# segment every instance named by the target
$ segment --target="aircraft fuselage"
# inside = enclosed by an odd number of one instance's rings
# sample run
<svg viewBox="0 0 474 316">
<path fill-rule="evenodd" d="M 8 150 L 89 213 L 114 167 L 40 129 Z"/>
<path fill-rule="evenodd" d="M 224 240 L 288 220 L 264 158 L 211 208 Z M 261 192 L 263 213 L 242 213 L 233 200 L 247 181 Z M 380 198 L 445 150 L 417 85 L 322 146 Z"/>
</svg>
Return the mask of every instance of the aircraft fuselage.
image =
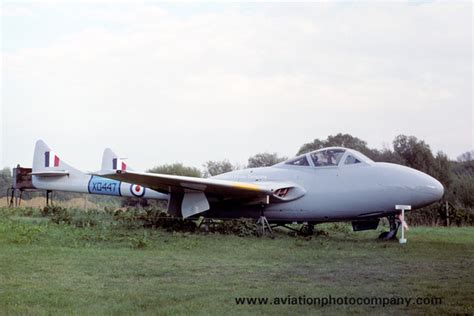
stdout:
<svg viewBox="0 0 474 316">
<path fill-rule="evenodd" d="M 386 163 L 361 164 L 319 167 L 305 166 L 297 166 L 281 164 L 269 167 L 239 170 L 220 175 L 214 178 L 244 182 L 257 183 L 261 181 L 290 181 L 301 187 L 306 191 L 304 195 L 294 200 L 286 202 L 244 206 L 240 205 L 234 209 L 232 203 L 219 202 L 211 203 L 211 208 L 209 212 L 218 217 L 259 217 L 263 211 L 269 221 L 312 221 L 317 222 L 361 219 L 387 216 L 395 213 L 395 205 L 400 204 L 412 205 L 413 210 L 430 204 L 440 199 L 444 190 L 442 185 L 437 180 L 426 174 L 417 170 L 399 165 Z"/>
</svg>

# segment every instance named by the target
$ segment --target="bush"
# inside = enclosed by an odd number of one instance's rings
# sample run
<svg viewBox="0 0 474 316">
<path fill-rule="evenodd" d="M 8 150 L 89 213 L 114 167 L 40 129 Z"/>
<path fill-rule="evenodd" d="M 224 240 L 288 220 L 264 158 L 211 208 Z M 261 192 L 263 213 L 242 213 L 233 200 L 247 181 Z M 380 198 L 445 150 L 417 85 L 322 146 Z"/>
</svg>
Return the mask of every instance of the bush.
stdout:
<svg viewBox="0 0 474 316">
<path fill-rule="evenodd" d="M 128 228 L 151 227 L 157 227 L 159 223 L 161 214 L 159 210 L 150 209 L 134 208 L 128 208 L 125 210 L 121 210 L 119 209 L 114 212 L 113 215 L 114 220 L 118 222 L 122 225 Z"/>
<path fill-rule="evenodd" d="M 184 220 L 180 218 L 177 218 L 169 217 L 167 218 L 163 218 L 161 222 L 159 227 L 161 227 L 165 229 L 169 232 L 194 232 L 197 230 L 197 226 L 195 222 L 190 220 Z"/>
<path fill-rule="evenodd" d="M 195 232 L 197 227 L 194 221 L 186 220 L 172 217 L 168 214 L 160 209 L 148 208 L 150 209 L 132 208 L 127 208 L 127 210 L 116 210 L 114 213 L 114 219 L 127 228 L 163 228 L 168 231 L 185 232 Z"/>
<path fill-rule="evenodd" d="M 47 206 L 42 209 L 42 215 L 50 217 L 51 222 L 58 224 L 65 224 L 75 226 L 80 228 L 87 227 L 93 227 L 108 224 L 113 220 L 112 216 L 108 212 L 94 209 L 89 210 L 75 209 L 70 209 L 57 206 Z"/>
<path fill-rule="evenodd" d="M 104 211 L 93 209 L 85 211 L 78 209 L 72 209 L 72 219 L 71 224 L 77 227 L 83 228 L 84 227 L 92 227 L 104 225 L 109 224 L 113 220 L 112 216 Z"/>
<path fill-rule="evenodd" d="M 450 225 L 463 226 L 470 225 L 468 226 L 473 226 L 474 224 L 474 210 L 469 208 L 463 208 L 460 207 L 456 208 L 452 208 L 449 213 Z"/>
<path fill-rule="evenodd" d="M 252 236 L 256 236 L 258 233 L 258 226 L 255 220 L 249 219 L 245 219 L 236 219 L 224 221 L 215 222 L 213 226 L 213 231 L 223 234 L 232 234 L 237 235 L 241 237 Z"/>
<path fill-rule="evenodd" d="M 71 224 L 72 222 L 72 213 L 66 208 L 65 208 L 58 206 L 45 206 L 42 211 L 42 215 L 45 216 L 49 216 L 52 222 L 58 224 Z"/>
<path fill-rule="evenodd" d="M 426 207 L 407 213 L 407 221 L 409 225 L 439 226 L 443 226 L 447 224 L 446 207 L 445 202 L 439 202 Z M 474 225 L 474 210 L 460 206 L 455 206 L 451 204 L 448 204 L 449 210 L 449 217 L 450 225 L 463 226 L 470 226 Z"/>
</svg>

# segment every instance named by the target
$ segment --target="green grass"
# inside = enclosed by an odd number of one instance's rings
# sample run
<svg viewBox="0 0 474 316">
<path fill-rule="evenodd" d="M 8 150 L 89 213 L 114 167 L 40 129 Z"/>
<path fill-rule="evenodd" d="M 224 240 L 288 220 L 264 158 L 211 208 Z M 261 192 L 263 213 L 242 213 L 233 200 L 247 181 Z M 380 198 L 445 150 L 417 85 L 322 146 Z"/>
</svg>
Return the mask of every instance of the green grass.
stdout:
<svg viewBox="0 0 474 316">
<path fill-rule="evenodd" d="M 459 228 L 413 228 L 407 233 L 408 241 L 406 245 L 376 241 L 377 231 L 352 233 L 346 226 L 327 224 L 322 227 L 328 234 L 307 239 L 287 236 L 286 232 L 279 232 L 275 239 L 216 235 L 169 233 L 159 230 L 129 230 L 109 225 L 91 228 L 76 228 L 71 226 L 51 224 L 47 219 L 9 215 L 0 219 L 0 314 L 191 314 L 309 314 L 320 313 L 329 314 L 350 313 L 363 314 L 438 313 L 472 313 L 474 293 L 473 260 L 474 256 L 474 229 L 469 227 Z M 313 297 L 341 296 L 364 297 L 369 296 L 442 297 L 442 305 L 381 306 L 255 305 L 236 305 L 234 297 L 289 297 L 287 295 Z"/>
</svg>

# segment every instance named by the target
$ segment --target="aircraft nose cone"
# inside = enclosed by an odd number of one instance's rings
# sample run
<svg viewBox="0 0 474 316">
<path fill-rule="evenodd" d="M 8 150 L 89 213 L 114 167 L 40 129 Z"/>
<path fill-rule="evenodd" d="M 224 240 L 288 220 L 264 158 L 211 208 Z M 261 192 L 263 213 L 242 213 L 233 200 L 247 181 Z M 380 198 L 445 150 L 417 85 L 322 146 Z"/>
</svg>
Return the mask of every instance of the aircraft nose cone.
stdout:
<svg viewBox="0 0 474 316">
<path fill-rule="evenodd" d="M 427 205 L 433 203 L 440 200 L 444 193 L 444 187 L 439 181 L 432 177 L 424 173 L 419 172 L 420 177 L 418 183 L 415 187 L 415 194 L 417 203 L 414 204 Z"/>
<path fill-rule="evenodd" d="M 444 188 L 442 184 L 437 180 L 429 175 L 429 179 L 424 187 L 424 191 L 427 193 L 432 195 L 435 200 L 435 201 L 439 200 L 443 197 L 444 193 Z"/>
<path fill-rule="evenodd" d="M 393 199 L 389 202 L 395 205 L 400 204 L 404 204 L 411 205 L 414 209 L 423 207 L 431 204 L 441 199 L 444 193 L 444 187 L 439 181 L 427 174 L 418 170 L 404 166 L 386 163 L 379 163 L 380 169 L 380 174 L 383 174 L 382 186 L 386 194 L 385 197 L 389 196 Z"/>
</svg>

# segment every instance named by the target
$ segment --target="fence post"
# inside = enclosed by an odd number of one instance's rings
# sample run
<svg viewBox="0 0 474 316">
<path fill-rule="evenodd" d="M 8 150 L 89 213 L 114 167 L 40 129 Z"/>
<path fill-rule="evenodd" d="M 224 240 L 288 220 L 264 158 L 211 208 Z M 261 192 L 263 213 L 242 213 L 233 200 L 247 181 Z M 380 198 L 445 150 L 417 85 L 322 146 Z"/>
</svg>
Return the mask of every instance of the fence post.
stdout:
<svg viewBox="0 0 474 316">
<path fill-rule="evenodd" d="M 446 208 L 446 226 L 448 227 L 450 226 L 449 217 L 449 204 L 447 200 L 445 204 Z"/>
</svg>

